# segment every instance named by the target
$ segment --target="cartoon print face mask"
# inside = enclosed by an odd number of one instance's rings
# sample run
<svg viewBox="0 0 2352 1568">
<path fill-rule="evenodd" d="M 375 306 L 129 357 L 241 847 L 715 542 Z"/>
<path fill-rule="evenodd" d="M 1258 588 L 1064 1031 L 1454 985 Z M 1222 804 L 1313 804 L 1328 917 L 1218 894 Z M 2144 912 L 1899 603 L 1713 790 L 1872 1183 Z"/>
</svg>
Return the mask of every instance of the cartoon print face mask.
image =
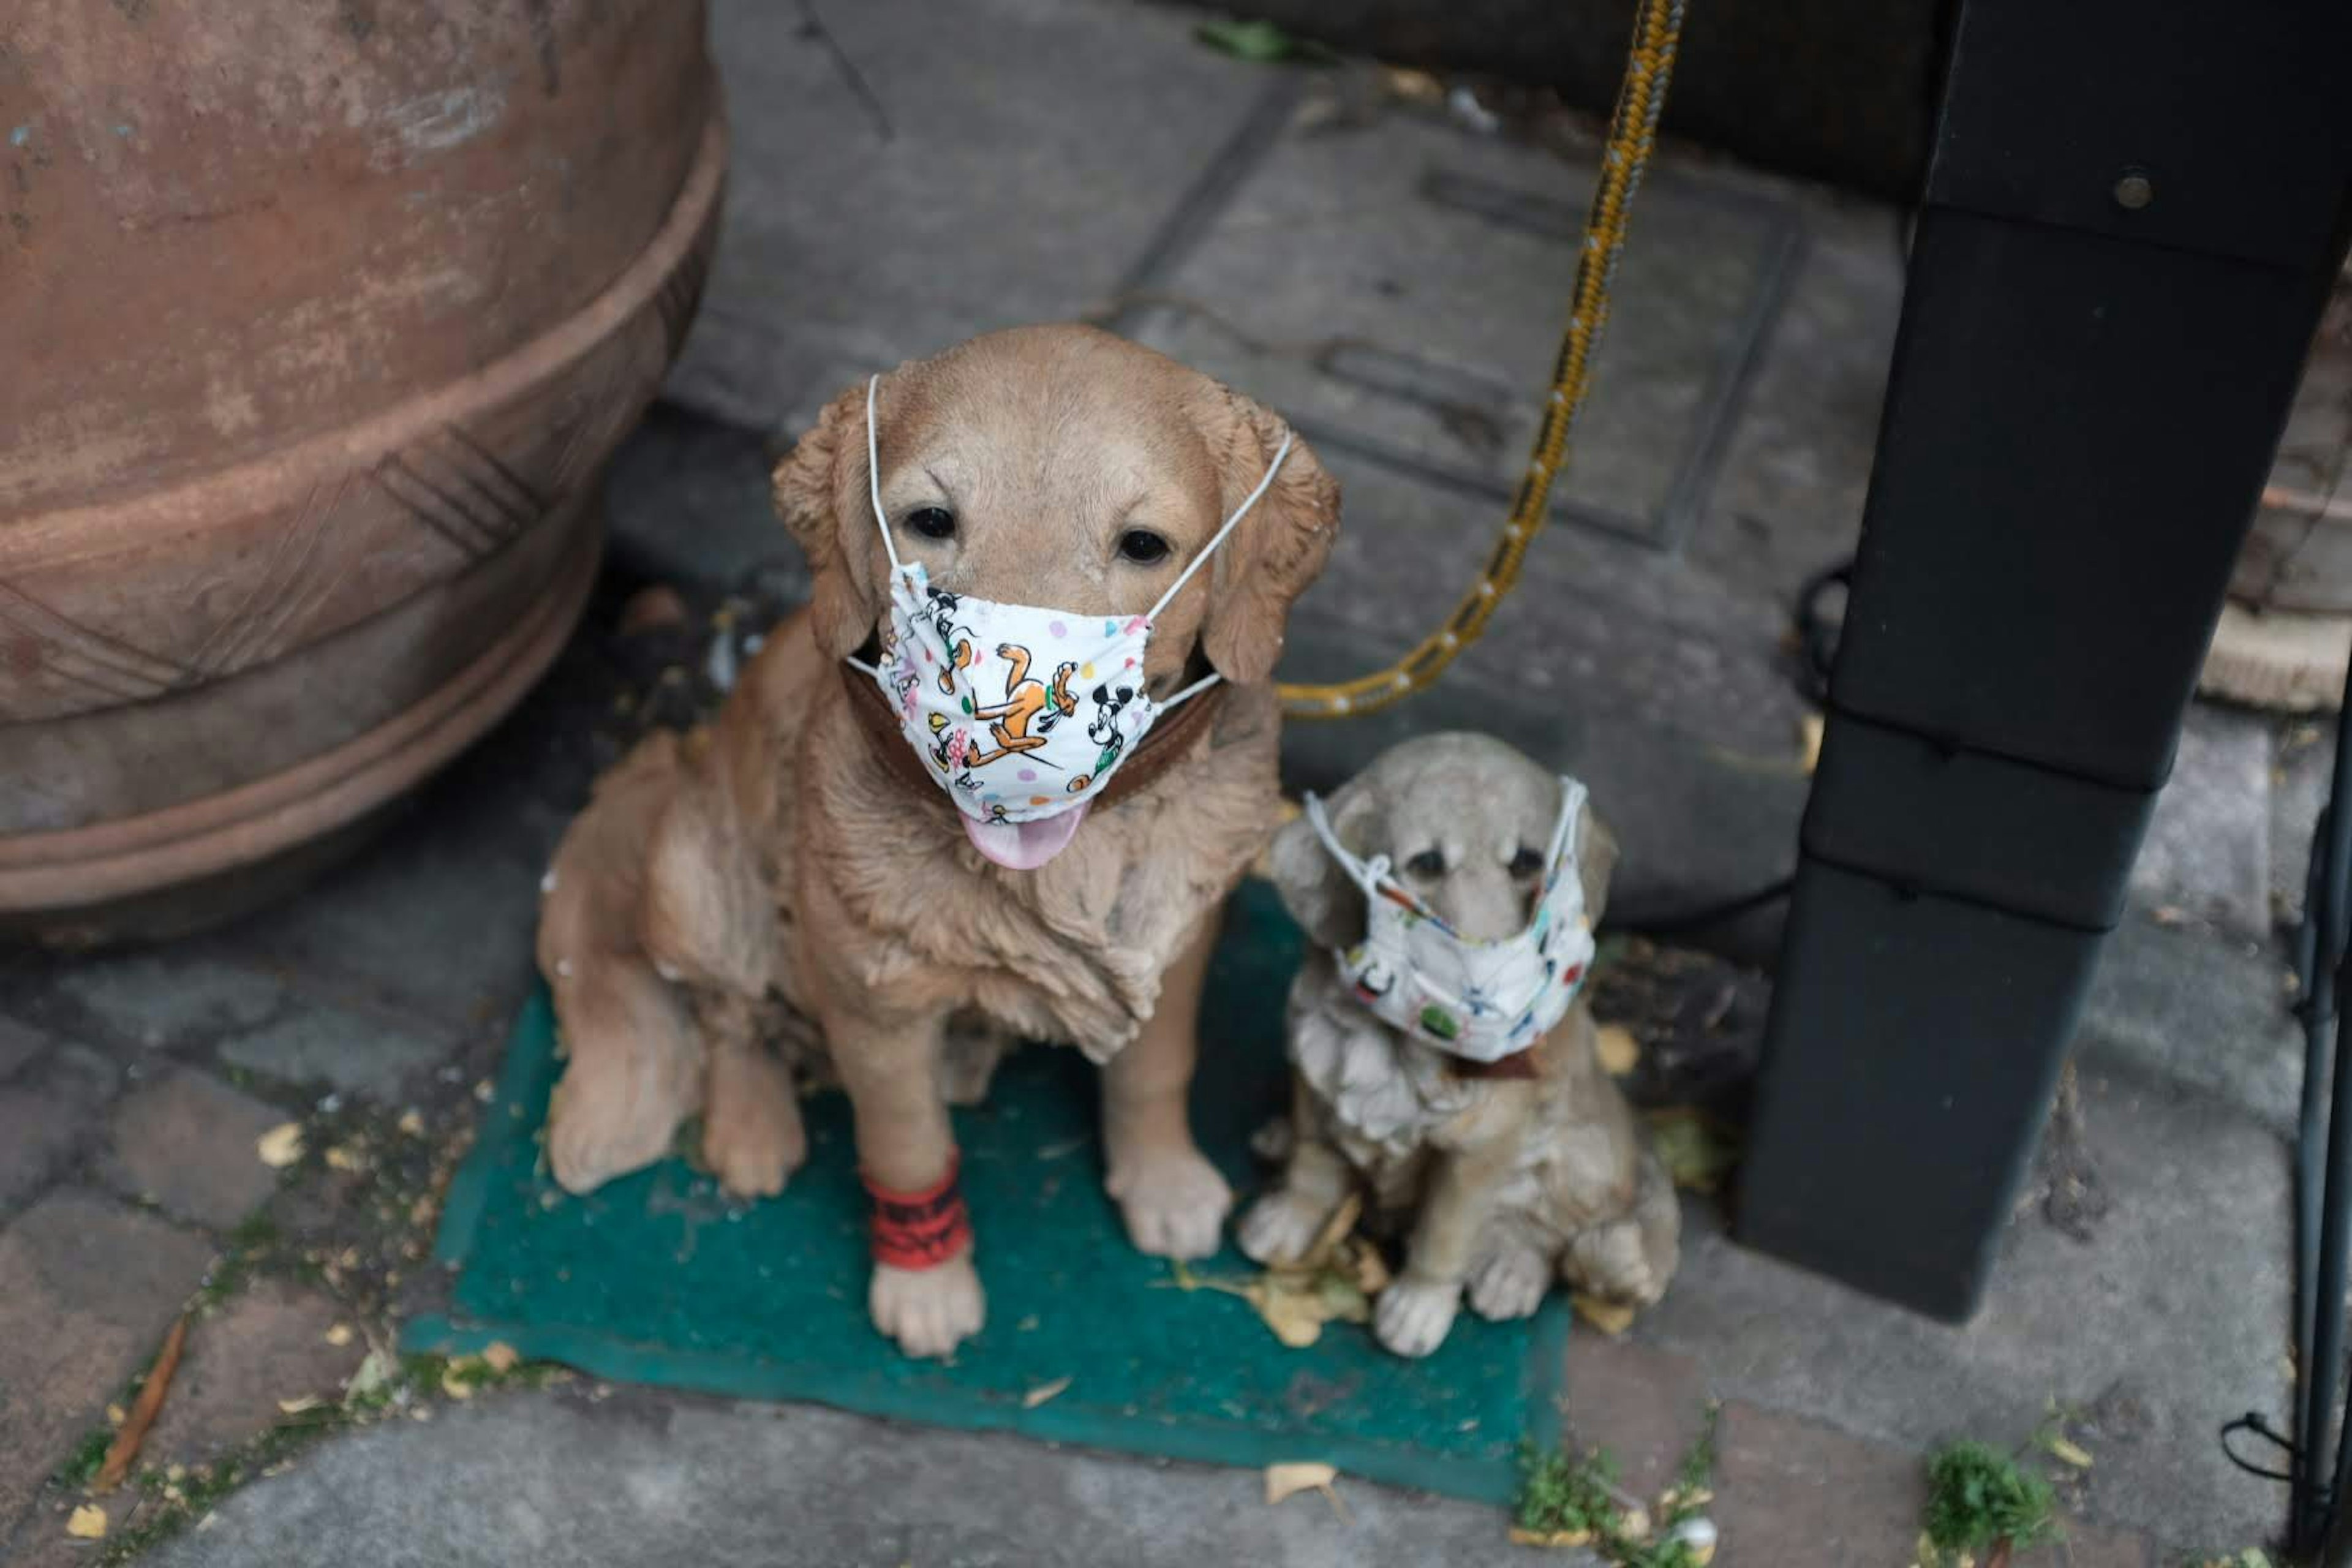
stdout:
<svg viewBox="0 0 2352 1568">
<path fill-rule="evenodd" d="M 924 564 L 899 557 L 880 497 L 875 413 L 878 377 L 869 380 L 866 416 L 870 500 L 892 566 L 889 615 L 877 666 L 866 667 L 897 710 L 904 736 L 959 809 L 974 845 L 993 862 L 1019 870 L 1042 866 L 1068 845 L 1091 802 L 1160 715 L 1220 679 L 1213 674 L 1158 703 L 1144 687 L 1144 655 L 1153 622 L 1271 487 L 1292 445 L 1287 434 L 1261 481 L 1154 605 L 1140 616 L 1115 616 L 1002 603 L 947 592 L 929 584 Z"/>
<path fill-rule="evenodd" d="M 1542 890 L 1528 925 L 1515 935 L 1485 942 L 1464 938 L 1392 877 L 1386 856 L 1362 861 L 1341 846 L 1320 799 L 1307 795 L 1304 810 L 1320 840 L 1367 895 L 1367 924 L 1363 939 L 1335 956 L 1358 1001 L 1381 1020 L 1423 1042 L 1474 1062 L 1491 1063 L 1526 1049 L 1564 1017 L 1584 978 L 1595 949 L 1576 865 L 1576 829 L 1587 792 L 1580 783 L 1563 775 L 1561 812 L 1549 846 Z"/>
</svg>

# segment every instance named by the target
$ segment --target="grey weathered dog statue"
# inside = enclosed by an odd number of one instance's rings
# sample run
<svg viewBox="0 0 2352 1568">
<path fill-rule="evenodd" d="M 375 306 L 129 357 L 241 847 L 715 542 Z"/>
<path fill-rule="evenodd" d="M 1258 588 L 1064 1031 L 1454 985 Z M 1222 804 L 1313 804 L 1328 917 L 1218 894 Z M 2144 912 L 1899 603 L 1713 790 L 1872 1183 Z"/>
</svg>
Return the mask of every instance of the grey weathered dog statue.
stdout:
<svg viewBox="0 0 2352 1568">
<path fill-rule="evenodd" d="M 1601 1068 L 1581 985 L 1617 849 L 1574 782 L 1550 774 L 1508 746 L 1483 735 L 1445 732 L 1401 743 L 1276 838 L 1271 863 L 1281 898 L 1315 944 L 1291 991 L 1287 1020 L 1295 1081 L 1290 1153 L 1280 1184 L 1248 1212 L 1239 1230 L 1242 1247 L 1263 1264 L 1295 1260 L 1351 1190 L 1360 1190 L 1369 1214 L 1407 1237 L 1402 1270 L 1376 1302 L 1374 1331 L 1388 1349 L 1411 1357 L 1431 1352 L 1448 1333 L 1466 1286 L 1472 1310 L 1492 1320 L 1530 1315 L 1557 1275 L 1580 1293 L 1641 1306 L 1661 1297 L 1677 1264 L 1679 1214 L 1672 1184 L 1616 1086 Z"/>
</svg>

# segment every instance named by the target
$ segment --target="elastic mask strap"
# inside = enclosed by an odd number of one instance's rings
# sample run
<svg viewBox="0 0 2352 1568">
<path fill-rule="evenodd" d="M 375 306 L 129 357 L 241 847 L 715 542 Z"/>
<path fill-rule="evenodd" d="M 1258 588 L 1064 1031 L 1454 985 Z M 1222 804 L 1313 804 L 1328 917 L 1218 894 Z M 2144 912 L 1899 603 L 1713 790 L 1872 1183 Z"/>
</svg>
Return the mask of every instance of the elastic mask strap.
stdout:
<svg viewBox="0 0 2352 1568">
<path fill-rule="evenodd" d="M 1223 677 L 1214 671 L 1174 694 L 1157 706 L 1163 711 L 1187 700 L 1221 680 Z"/>
<path fill-rule="evenodd" d="M 1587 792 L 1580 783 L 1564 773 L 1560 778 L 1563 798 L 1559 821 L 1556 827 L 1548 856 L 1548 869 L 1560 866 L 1564 857 L 1570 853 L 1580 823 L 1581 809 Z"/>
<path fill-rule="evenodd" d="M 1345 847 L 1337 837 L 1321 798 L 1310 792 L 1304 796 L 1304 815 L 1327 849 L 1369 898 L 1380 896 L 1378 885 L 1384 878 L 1386 863 L 1384 856 L 1369 862 L 1360 860 Z"/>
<path fill-rule="evenodd" d="M 1255 487 L 1207 544 L 1186 567 L 1178 578 L 1145 615 L 1145 621 L 1155 620 L 1221 545 L 1270 488 L 1293 445 L 1293 437 L 1286 432 L 1266 472 Z"/>
<path fill-rule="evenodd" d="M 879 374 L 870 376 L 866 402 L 866 431 L 869 470 L 869 489 L 872 509 L 894 573 L 903 570 L 885 513 L 879 489 L 877 440 L 876 427 L 877 392 Z"/>
</svg>

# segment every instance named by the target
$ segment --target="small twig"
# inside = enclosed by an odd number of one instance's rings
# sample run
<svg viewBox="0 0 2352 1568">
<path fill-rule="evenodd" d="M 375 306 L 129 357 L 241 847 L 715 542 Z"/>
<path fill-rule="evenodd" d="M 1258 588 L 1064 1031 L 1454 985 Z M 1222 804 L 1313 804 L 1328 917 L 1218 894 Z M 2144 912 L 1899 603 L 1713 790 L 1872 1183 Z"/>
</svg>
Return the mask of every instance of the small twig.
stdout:
<svg viewBox="0 0 2352 1568">
<path fill-rule="evenodd" d="M 833 57 L 845 82 L 873 117 L 883 142 L 895 141 L 895 130 L 885 106 L 863 73 L 817 13 L 814 0 L 801 0 L 805 29 L 822 42 Z"/>
<path fill-rule="evenodd" d="M 184 1342 L 188 1320 L 184 1314 L 174 1322 L 129 1414 L 108 1449 L 92 1489 L 101 1494 L 111 1491 L 123 1481 L 161 1408 L 178 1366 Z"/>
</svg>

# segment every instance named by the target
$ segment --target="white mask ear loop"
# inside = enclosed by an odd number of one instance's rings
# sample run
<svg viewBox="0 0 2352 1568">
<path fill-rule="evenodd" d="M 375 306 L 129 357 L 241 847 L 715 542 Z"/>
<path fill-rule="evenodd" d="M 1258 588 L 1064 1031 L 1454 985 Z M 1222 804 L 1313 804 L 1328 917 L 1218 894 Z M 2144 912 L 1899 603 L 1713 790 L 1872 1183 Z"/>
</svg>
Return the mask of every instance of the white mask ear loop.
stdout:
<svg viewBox="0 0 2352 1568">
<path fill-rule="evenodd" d="M 1286 432 L 1267 470 L 1257 485 L 1143 617 L 1147 621 L 1155 620 L 1225 540 L 1271 487 L 1293 445 L 1293 436 Z"/>
<path fill-rule="evenodd" d="M 869 491 L 873 510 L 883 538 L 894 574 L 903 571 L 884 512 L 879 492 L 877 444 L 875 426 L 876 405 L 878 378 L 877 374 L 870 377 L 867 395 L 866 429 L 869 472 Z M 849 666 L 878 680 L 882 678 L 877 667 L 851 654 L 845 660 Z"/>
<path fill-rule="evenodd" d="M 1376 857 L 1370 861 L 1360 860 L 1341 844 L 1329 820 L 1324 803 L 1318 795 L 1310 792 L 1304 796 L 1304 814 L 1324 846 L 1369 899 L 1381 896 L 1378 884 L 1386 878 L 1387 857 Z"/>
<path fill-rule="evenodd" d="M 1286 431 L 1275 457 L 1259 483 L 1143 617 L 1147 623 L 1155 620 L 1268 490 L 1293 445 L 1293 437 Z M 1213 671 L 1157 705 L 1163 710 L 1173 708 L 1219 681 L 1223 677 Z"/>
<path fill-rule="evenodd" d="M 877 391 L 879 378 L 878 374 L 869 377 L 866 403 L 866 432 L 868 459 L 870 500 L 894 573 L 903 570 L 887 519 L 879 491 L 877 439 L 876 428 Z"/>
<path fill-rule="evenodd" d="M 1576 834 L 1586 793 L 1582 785 L 1571 777 L 1562 774 L 1559 780 L 1562 789 L 1561 814 L 1549 849 L 1547 870 L 1559 867 Z"/>
</svg>

